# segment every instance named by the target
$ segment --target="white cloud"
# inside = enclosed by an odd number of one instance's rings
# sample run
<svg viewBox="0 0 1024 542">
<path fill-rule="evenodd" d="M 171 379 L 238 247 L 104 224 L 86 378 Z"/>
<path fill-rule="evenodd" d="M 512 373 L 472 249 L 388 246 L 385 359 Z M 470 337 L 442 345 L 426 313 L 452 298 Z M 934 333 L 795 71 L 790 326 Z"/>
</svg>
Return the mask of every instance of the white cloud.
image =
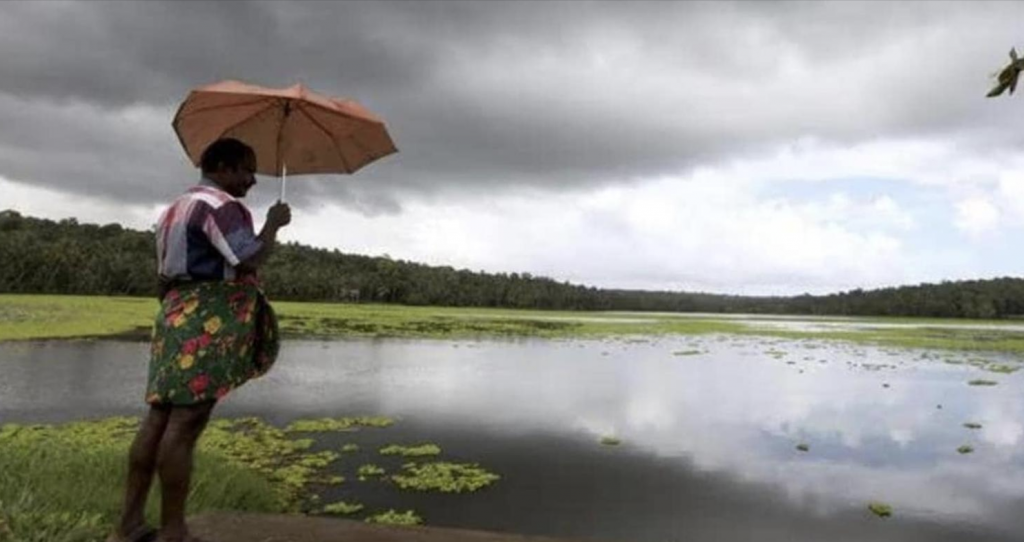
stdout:
<svg viewBox="0 0 1024 542">
<path fill-rule="evenodd" d="M 999 209 L 988 199 L 984 197 L 973 197 L 957 204 L 955 223 L 956 227 L 970 235 L 977 236 L 993 231 L 998 224 L 1000 215 Z"/>
</svg>

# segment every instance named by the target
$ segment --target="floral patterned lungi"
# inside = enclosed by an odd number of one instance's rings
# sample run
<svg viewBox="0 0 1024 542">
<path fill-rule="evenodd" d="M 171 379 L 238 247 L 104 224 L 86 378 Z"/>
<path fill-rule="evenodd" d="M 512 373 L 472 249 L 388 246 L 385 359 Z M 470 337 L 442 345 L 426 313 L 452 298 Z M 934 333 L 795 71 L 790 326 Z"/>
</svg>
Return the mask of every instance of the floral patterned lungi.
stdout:
<svg viewBox="0 0 1024 542">
<path fill-rule="evenodd" d="M 164 297 L 154 323 L 146 402 L 150 404 L 190 405 L 223 398 L 228 393 L 251 379 L 264 375 L 275 362 L 279 348 L 278 326 L 275 314 L 255 280 L 194 282 L 174 287 Z"/>
</svg>

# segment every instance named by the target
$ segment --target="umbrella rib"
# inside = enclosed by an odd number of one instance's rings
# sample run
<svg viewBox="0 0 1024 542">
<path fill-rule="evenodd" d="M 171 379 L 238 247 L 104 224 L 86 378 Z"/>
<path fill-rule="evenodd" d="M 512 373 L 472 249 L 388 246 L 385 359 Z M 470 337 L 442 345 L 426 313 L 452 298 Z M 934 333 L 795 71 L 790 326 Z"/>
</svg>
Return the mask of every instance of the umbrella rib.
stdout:
<svg viewBox="0 0 1024 542">
<path fill-rule="evenodd" d="M 330 140 L 345 168 L 349 172 L 354 171 L 348 161 L 343 154 L 336 140 L 329 130 L 328 130 L 311 115 L 306 111 L 305 104 L 300 102 L 297 108 L 301 113 L 309 119 L 311 123 L 323 132 Z M 358 145 L 365 154 L 365 149 Z"/>
<path fill-rule="evenodd" d="M 252 114 L 231 125 L 223 130 L 218 134 L 218 138 L 222 138 L 225 134 L 258 116 L 268 110 L 272 109 L 276 104 L 272 100 L 267 106 Z"/>
<path fill-rule="evenodd" d="M 272 108 L 276 102 L 272 100 L 263 108 L 231 125 L 223 130 L 218 134 L 216 139 L 222 138 L 227 133 L 255 117 Z M 182 146 L 185 150 L 190 160 L 192 160 L 190 150 L 181 135 L 178 124 L 182 117 L 176 116 L 175 120 L 171 123 Z M 199 165 L 197 160 L 193 160 L 194 165 Z M 211 107 L 203 110 L 208 110 L 215 109 Z M 250 102 L 249 104 L 254 103 L 258 102 Z"/>
<path fill-rule="evenodd" d="M 354 115 L 350 115 L 313 103 L 312 105 L 316 106 L 317 109 L 342 118 L 348 121 L 357 120 L 355 121 L 370 123 L 381 126 L 380 127 L 386 131 L 385 124 L 382 120 L 370 119 Z M 358 147 L 362 150 L 365 155 L 373 158 L 376 154 L 368 152 L 364 146 L 360 144 L 358 140 L 349 134 L 347 137 Z M 389 154 L 396 151 L 394 150 L 384 155 Z M 394 148 L 393 141 L 392 143 L 392 148 Z M 378 158 L 381 156 L 375 156 Z"/>
</svg>

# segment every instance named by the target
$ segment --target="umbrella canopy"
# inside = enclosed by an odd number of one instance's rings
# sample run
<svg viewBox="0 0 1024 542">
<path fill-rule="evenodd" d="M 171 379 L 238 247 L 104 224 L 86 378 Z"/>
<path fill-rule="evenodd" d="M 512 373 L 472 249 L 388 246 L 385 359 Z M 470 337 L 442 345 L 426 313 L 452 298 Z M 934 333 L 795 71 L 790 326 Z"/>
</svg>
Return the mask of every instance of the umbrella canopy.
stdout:
<svg viewBox="0 0 1024 542">
<path fill-rule="evenodd" d="M 313 92 L 300 84 L 280 89 L 263 87 L 229 80 L 193 89 L 178 109 L 172 124 L 190 160 L 198 167 L 203 150 L 218 138 L 230 137 L 240 140 L 252 147 L 256 153 L 259 173 L 264 175 L 350 173 L 379 158 L 397 152 L 382 120 L 352 100 L 334 98 Z"/>
</svg>

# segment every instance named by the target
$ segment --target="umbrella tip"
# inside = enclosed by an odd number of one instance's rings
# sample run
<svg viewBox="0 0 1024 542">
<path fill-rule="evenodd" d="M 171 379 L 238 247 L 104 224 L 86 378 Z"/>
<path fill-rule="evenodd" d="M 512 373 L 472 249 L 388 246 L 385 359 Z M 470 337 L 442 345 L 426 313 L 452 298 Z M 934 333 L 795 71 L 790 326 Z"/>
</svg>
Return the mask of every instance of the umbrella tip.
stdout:
<svg viewBox="0 0 1024 542">
<path fill-rule="evenodd" d="M 309 94 L 309 88 L 305 85 L 300 82 L 288 87 L 288 92 L 296 98 L 300 100 L 304 100 Z"/>
</svg>

